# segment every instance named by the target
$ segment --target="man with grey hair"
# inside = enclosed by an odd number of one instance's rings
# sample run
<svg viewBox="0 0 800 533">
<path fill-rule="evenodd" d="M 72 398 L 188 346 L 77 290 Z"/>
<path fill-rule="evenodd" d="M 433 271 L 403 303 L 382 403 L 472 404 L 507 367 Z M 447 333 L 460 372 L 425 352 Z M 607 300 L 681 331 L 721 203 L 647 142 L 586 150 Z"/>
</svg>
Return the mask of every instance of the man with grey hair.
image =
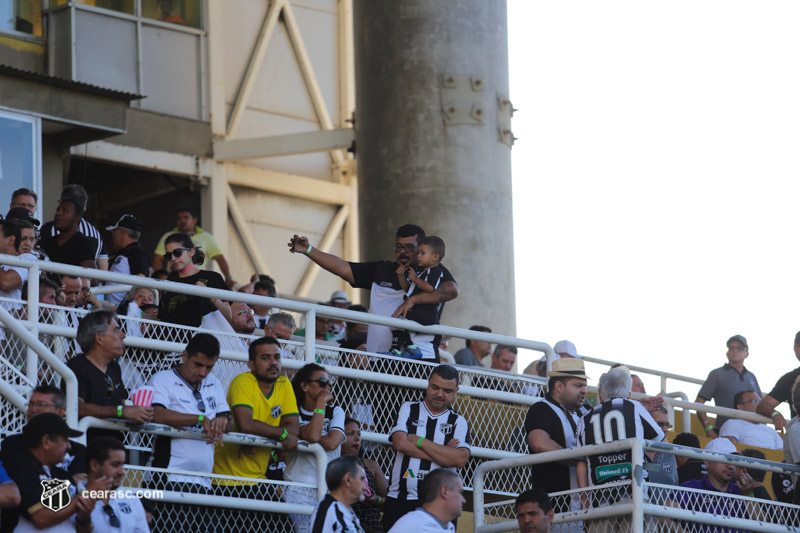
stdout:
<svg viewBox="0 0 800 533">
<path fill-rule="evenodd" d="M 664 433 L 642 404 L 630 399 L 632 380 L 629 371 L 623 368 L 616 368 L 602 375 L 599 380 L 598 392 L 601 403 L 580 419 L 577 431 L 577 445 L 582 446 L 612 442 L 629 438 L 648 439 L 658 441 L 664 440 Z M 578 460 L 576 467 L 579 487 L 583 488 L 611 483 L 625 482 L 631 480 L 633 459 L 631 449 L 589 456 Z M 614 504 L 624 499 L 630 499 L 630 489 L 626 487 L 617 487 L 603 490 L 593 490 L 591 506 L 596 507 Z M 589 532 L 600 531 L 621 531 L 630 529 L 630 516 L 593 520 L 587 524 Z M 584 508 L 589 506 L 588 500 L 584 500 Z"/>
<path fill-rule="evenodd" d="M 360 459 L 352 455 L 345 455 L 330 462 L 327 467 L 325 477 L 329 492 L 317 505 L 311 518 L 312 533 L 332 533 L 343 532 L 361 533 L 365 532 L 352 508 L 353 504 L 364 499 L 362 485 L 366 483 L 366 475 Z"/>
<path fill-rule="evenodd" d="M 129 275 L 148 276 L 150 264 L 147 253 L 139 242 L 143 226 L 142 222 L 135 216 L 130 214 L 125 214 L 113 225 L 105 228 L 112 233 L 112 243 L 117 252 L 110 270 L 120 274 Z M 107 298 L 116 305 L 120 304 L 125 296 L 125 292 L 110 293 Z"/>
<path fill-rule="evenodd" d="M 280 312 L 271 314 L 265 329 L 265 336 L 271 336 L 281 340 L 289 340 L 296 328 L 296 323 L 291 314 L 284 312 Z"/>
<path fill-rule="evenodd" d="M 122 380 L 121 370 L 117 360 L 123 354 L 125 334 L 120 327 L 113 312 L 101 310 L 87 314 L 79 323 L 77 333 L 77 340 L 83 352 L 66 363 L 75 374 L 78 382 L 78 409 L 79 417 L 92 416 L 98 418 L 122 418 L 145 424 L 152 420 L 153 410 L 149 407 L 124 406 L 128 393 Z M 90 440 L 104 431 L 90 429 L 88 435 Z M 62 382 L 62 390 L 66 386 Z"/>
</svg>

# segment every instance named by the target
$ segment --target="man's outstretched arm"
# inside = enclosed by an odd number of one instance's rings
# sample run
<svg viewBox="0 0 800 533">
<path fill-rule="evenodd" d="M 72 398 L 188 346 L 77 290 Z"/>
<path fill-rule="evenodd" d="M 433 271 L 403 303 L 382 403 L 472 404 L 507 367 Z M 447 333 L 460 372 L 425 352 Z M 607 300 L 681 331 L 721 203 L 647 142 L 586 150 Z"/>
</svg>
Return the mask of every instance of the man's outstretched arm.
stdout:
<svg viewBox="0 0 800 533">
<path fill-rule="evenodd" d="M 294 235 L 288 244 L 290 253 L 301 253 L 308 256 L 314 262 L 324 269 L 338 276 L 352 285 L 354 282 L 354 278 L 352 270 L 348 262 L 334 255 L 323 252 L 315 248 L 310 246 L 307 237 Z"/>
</svg>

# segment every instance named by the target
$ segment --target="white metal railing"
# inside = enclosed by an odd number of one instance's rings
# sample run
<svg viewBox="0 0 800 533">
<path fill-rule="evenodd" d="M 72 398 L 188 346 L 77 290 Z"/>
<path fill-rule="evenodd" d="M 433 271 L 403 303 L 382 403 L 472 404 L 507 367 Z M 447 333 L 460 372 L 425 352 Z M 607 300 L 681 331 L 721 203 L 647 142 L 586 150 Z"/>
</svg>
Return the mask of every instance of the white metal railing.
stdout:
<svg viewBox="0 0 800 533">
<path fill-rule="evenodd" d="M 78 430 L 84 432 L 84 436 L 74 439 L 85 444 L 86 432 L 89 428 L 107 429 L 176 438 L 198 440 L 206 440 L 201 431 L 187 428 L 175 428 L 167 425 L 151 423 L 145 424 L 137 424 L 129 421 L 109 420 L 92 417 L 83 417 L 78 424 Z M 318 444 L 313 444 L 303 441 L 298 441 L 298 453 L 309 453 L 314 455 L 317 465 L 317 477 L 316 488 L 318 495 L 318 501 L 322 499 L 327 491 L 325 476 L 328 461 L 326 451 Z M 234 432 L 224 433 L 223 443 L 282 449 L 282 442 L 254 435 Z M 244 478 L 214 474 L 214 478 L 253 482 L 253 478 Z M 208 472 L 188 472 L 182 472 L 188 475 L 209 476 Z M 303 506 L 302 514 L 310 514 L 314 509 Z M 140 470 L 156 471 L 161 469 L 146 467 L 139 467 Z M 172 469 L 168 473 L 182 474 L 176 470 Z"/>
<path fill-rule="evenodd" d="M 631 449 L 633 477 L 628 483 L 616 483 L 552 494 L 553 499 L 566 498 L 567 503 L 574 498 L 586 499 L 591 497 L 592 492 L 602 490 L 618 490 L 629 485 L 630 490 L 626 495 L 631 502 L 596 508 L 582 508 L 556 514 L 554 524 L 572 523 L 614 516 L 630 516 L 633 533 L 644 532 L 645 515 L 683 521 L 710 524 L 724 524 L 735 529 L 768 532 L 787 531 L 787 515 L 798 517 L 799 506 L 764 501 L 744 496 L 734 496 L 679 487 L 647 483 L 643 475 L 644 451 L 659 452 L 701 460 L 729 464 L 740 467 L 792 475 L 800 475 L 800 466 L 708 451 L 665 443 L 631 438 L 602 444 L 572 448 L 494 461 L 487 461 L 478 466 L 473 477 L 474 515 L 475 533 L 516 531 L 518 526 L 513 514 L 513 500 L 487 503 L 486 477 L 491 473 L 508 471 L 517 474 L 531 465 L 580 459 L 593 455 Z M 760 505 L 755 519 L 737 517 L 733 518 L 686 509 L 668 505 L 657 505 L 648 500 L 648 488 L 651 501 L 654 491 L 662 491 L 663 501 L 680 493 L 700 493 L 710 497 L 735 499 L 742 505 Z M 648 531 L 661 531 L 658 527 L 648 527 Z M 487 515 L 496 521 L 487 525 Z"/>
</svg>

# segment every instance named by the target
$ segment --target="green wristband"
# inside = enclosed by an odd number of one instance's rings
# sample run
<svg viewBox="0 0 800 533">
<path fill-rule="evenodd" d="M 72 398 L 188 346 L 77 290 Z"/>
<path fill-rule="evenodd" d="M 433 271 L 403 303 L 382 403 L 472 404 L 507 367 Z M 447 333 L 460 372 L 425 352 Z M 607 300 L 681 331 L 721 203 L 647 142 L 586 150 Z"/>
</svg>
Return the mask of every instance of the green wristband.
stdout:
<svg viewBox="0 0 800 533">
<path fill-rule="evenodd" d="M 123 416 L 123 407 L 124 406 L 121 405 L 117 406 L 117 416 L 118 418 L 122 418 Z"/>
<path fill-rule="evenodd" d="M 704 430 L 707 432 L 712 430 L 713 428 L 713 426 L 709 424 L 708 426 L 704 427 Z"/>
<path fill-rule="evenodd" d="M 202 414 L 198 416 L 198 425 L 202 425 L 205 417 L 204 416 L 203 414 Z"/>
<path fill-rule="evenodd" d="M 321 409 L 314 409 L 314 413 L 316 413 L 320 414 L 324 416 L 325 414 L 325 410 Z"/>
<path fill-rule="evenodd" d="M 304 253 L 305 255 L 310 256 L 311 251 L 312 251 L 313 248 L 309 243 L 308 248 Z"/>
<path fill-rule="evenodd" d="M 773 411 L 772 415 L 773 419 L 776 415 L 778 415 L 782 414 L 776 410 L 774 411 Z"/>
<path fill-rule="evenodd" d="M 417 443 L 417 447 L 420 448 L 421 448 L 422 443 L 425 439 L 424 437 L 420 437 Z"/>
<path fill-rule="evenodd" d="M 279 438 L 279 441 L 283 442 L 287 437 L 288 435 L 288 429 L 286 428 L 285 427 L 282 434 Z"/>
</svg>

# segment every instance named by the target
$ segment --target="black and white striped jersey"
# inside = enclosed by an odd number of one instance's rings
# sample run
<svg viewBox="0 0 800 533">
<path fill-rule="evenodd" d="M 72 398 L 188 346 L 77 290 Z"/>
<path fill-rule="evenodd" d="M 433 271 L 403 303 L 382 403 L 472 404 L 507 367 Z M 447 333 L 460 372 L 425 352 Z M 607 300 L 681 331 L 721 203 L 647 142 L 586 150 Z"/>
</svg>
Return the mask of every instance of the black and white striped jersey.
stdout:
<svg viewBox="0 0 800 533">
<path fill-rule="evenodd" d="M 311 518 L 311 533 L 365 533 L 357 517 L 353 511 L 338 501 L 328 493 L 317 505 Z"/>
<path fill-rule="evenodd" d="M 84 219 L 82 217 L 79 224 L 78 232 L 93 240 L 93 243 L 95 251 L 95 260 L 100 259 L 108 259 L 108 255 L 103 240 L 99 231 L 90 223 Z M 48 221 L 41 229 L 41 236 L 55 236 L 60 233 L 55 227 L 52 221 Z"/>
<path fill-rule="evenodd" d="M 660 441 L 665 437 L 663 432 L 640 402 L 627 399 L 614 398 L 601 403 L 580 419 L 577 431 L 577 446 L 606 443 L 631 438 L 647 439 Z M 593 486 L 615 481 L 631 480 L 632 459 L 630 450 L 621 450 L 616 452 L 596 455 L 586 457 L 590 484 Z"/>
<path fill-rule="evenodd" d="M 440 445 L 445 445 L 453 439 L 461 441 L 457 448 L 470 448 L 471 439 L 468 424 L 465 418 L 450 408 L 437 415 L 432 414 L 423 400 L 403 403 L 398 413 L 397 422 L 390 435 L 400 432 L 424 438 Z M 411 457 L 401 452 L 396 453 L 390 476 L 389 497 L 402 500 L 418 500 L 417 487 L 426 474 L 441 466 L 432 461 Z"/>
</svg>

